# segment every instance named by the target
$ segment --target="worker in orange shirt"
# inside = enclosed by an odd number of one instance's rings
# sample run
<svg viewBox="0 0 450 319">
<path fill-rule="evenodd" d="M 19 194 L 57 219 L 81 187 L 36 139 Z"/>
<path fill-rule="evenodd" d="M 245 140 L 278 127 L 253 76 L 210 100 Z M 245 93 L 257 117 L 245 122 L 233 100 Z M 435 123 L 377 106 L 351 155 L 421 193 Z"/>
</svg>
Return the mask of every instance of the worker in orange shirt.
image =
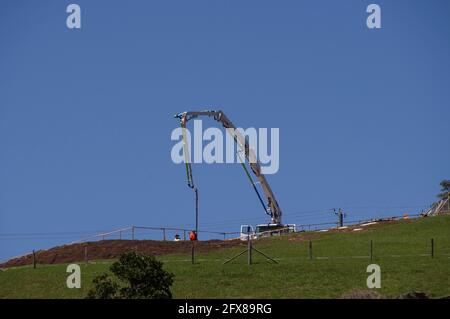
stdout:
<svg viewBox="0 0 450 319">
<path fill-rule="evenodd" d="M 197 233 L 195 231 L 191 231 L 189 234 L 189 237 L 190 241 L 196 241 L 197 239 Z"/>
</svg>

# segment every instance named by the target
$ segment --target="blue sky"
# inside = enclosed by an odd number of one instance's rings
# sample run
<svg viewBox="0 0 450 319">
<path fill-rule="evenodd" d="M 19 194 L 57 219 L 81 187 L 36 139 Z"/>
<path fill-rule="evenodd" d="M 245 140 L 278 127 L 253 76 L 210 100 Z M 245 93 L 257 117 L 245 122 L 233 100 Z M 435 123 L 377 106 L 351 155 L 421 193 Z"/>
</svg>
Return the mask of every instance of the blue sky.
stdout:
<svg viewBox="0 0 450 319">
<path fill-rule="evenodd" d="M 69 30 L 66 26 L 66 7 L 71 1 L 50 1 L 2 1 L 0 5 L 0 235 L 0 259 L 36 249 L 67 242 L 88 233 L 131 225 L 192 227 L 194 220 L 193 194 L 185 184 L 184 166 L 172 164 L 170 132 L 178 125 L 172 114 L 187 110 L 221 109 L 240 127 L 280 127 L 280 171 L 268 178 L 285 215 L 284 221 L 297 224 L 333 221 L 336 217 L 326 209 L 343 207 L 349 219 L 414 213 L 434 202 L 442 179 L 450 177 L 448 138 L 450 134 L 450 1 L 324 1 L 73 1 L 82 7 L 82 30 Z M 195 180 L 200 192 L 200 228 L 237 231 L 240 224 L 266 222 L 266 217 L 241 168 L 237 165 L 194 165 Z M 382 8 L 382 29 L 370 31 L 366 26 L 366 6 L 374 2 Z M 31 233 L 52 233 L 32 237 Z"/>
</svg>

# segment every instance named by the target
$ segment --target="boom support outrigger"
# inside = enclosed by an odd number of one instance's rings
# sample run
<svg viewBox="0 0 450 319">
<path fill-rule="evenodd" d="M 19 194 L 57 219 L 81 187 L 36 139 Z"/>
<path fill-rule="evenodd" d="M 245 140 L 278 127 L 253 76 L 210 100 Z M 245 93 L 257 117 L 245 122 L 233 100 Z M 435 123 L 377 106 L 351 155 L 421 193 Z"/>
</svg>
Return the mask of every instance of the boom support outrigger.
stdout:
<svg viewBox="0 0 450 319">
<path fill-rule="evenodd" d="M 261 171 L 261 167 L 258 161 L 254 150 L 250 148 L 248 142 L 245 138 L 226 116 L 222 111 L 205 110 L 207 111 L 196 111 L 180 113 L 174 116 L 179 119 L 183 134 L 183 145 L 185 158 L 186 170 L 188 185 L 190 188 L 194 188 L 194 184 L 191 164 L 189 160 L 189 147 L 187 143 L 186 128 L 187 122 L 192 119 L 202 116 L 211 117 L 218 122 L 222 123 L 223 127 L 225 127 L 228 133 L 232 136 L 238 147 L 238 156 L 241 160 L 241 163 L 265 211 L 271 218 L 271 223 L 280 226 L 282 225 L 281 220 L 282 213 L 274 194 L 265 177 Z M 258 180 L 262 187 L 267 204 L 265 204 L 256 186 L 257 182 L 254 182 L 249 173 L 245 164 L 240 155 L 240 151 L 245 154 L 245 158 L 248 162 L 252 171 Z"/>
</svg>

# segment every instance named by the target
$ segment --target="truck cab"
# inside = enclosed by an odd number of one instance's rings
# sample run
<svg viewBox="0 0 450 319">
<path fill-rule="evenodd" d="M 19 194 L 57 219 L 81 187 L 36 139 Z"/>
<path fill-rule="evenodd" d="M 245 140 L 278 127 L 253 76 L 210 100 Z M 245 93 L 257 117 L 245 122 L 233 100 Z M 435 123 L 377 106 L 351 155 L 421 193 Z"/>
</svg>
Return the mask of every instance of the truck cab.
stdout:
<svg viewBox="0 0 450 319">
<path fill-rule="evenodd" d="M 247 241 L 249 236 L 252 239 L 256 239 L 262 237 L 267 237 L 285 234 L 292 233 L 296 231 L 296 225 L 294 224 L 278 225 L 280 224 L 260 224 L 255 227 L 248 225 L 241 225 L 240 238 L 243 241 Z"/>
</svg>

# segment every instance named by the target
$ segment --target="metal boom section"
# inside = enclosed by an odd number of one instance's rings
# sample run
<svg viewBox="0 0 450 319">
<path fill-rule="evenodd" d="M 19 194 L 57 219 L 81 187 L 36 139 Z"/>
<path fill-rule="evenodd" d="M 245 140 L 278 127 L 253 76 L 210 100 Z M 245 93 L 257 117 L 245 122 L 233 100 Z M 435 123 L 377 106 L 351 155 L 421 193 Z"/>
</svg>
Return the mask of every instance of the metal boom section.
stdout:
<svg viewBox="0 0 450 319">
<path fill-rule="evenodd" d="M 190 161 L 189 148 L 187 140 L 186 129 L 187 122 L 192 119 L 202 116 L 211 117 L 218 122 L 222 123 L 223 127 L 225 127 L 227 131 L 233 138 L 240 150 L 245 153 L 245 158 L 248 162 L 252 171 L 260 183 L 267 201 L 267 207 L 262 199 L 256 187 L 256 184 L 251 177 L 244 162 L 240 157 L 239 152 L 237 156 L 241 159 L 241 163 L 247 175 L 250 180 L 255 191 L 267 214 L 271 216 L 271 223 L 281 225 L 281 219 L 282 213 L 274 194 L 264 175 L 261 171 L 261 167 L 258 161 L 254 150 L 250 148 L 248 143 L 244 136 L 239 132 L 233 124 L 222 111 L 205 110 L 207 111 L 196 111 L 180 113 L 174 116 L 179 119 L 182 130 L 186 170 L 188 185 L 190 188 L 194 188 L 194 184 L 192 171 L 192 167 Z"/>
</svg>

